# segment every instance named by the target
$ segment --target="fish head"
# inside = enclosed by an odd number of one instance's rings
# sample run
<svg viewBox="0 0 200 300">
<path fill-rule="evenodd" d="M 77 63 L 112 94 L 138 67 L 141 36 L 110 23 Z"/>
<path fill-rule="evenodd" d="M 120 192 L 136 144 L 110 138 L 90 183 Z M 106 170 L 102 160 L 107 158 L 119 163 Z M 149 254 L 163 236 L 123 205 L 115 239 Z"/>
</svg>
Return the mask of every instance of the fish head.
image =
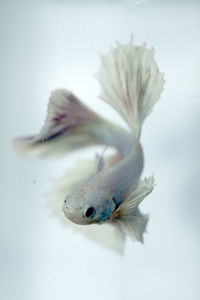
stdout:
<svg viewBox="0 0 200 300">
<path fill-rule="evenodd" d="M 115 206 L 110 195 L 108 195 L 103 191 L 99 192 L 96 187 L 96 189 L 89 193 L 83 194 L 80 192 L 72 194 L 67 196 L 64 202 L 63 209 L 64 214 L 69 220 L 73 222 L 81 225 L 85 225 L 97 223 L 102 223 L 109 220 L 114 212 Z"/>
</svg>

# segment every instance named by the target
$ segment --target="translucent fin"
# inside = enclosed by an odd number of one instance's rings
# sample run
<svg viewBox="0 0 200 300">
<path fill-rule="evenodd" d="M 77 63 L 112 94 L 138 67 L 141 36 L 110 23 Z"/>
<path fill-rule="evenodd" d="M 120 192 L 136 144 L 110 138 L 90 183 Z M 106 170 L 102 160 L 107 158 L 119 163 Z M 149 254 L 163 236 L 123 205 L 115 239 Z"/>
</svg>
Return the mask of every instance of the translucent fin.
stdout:
<svg viewBox="0 0 200 300">
<path fill-rule="evenodd" d="M 141 46 L 135 46 L 133 43 L 133 37 L 131 37 L 130 43 L 126 45 L 121 45 L 118 43 L 116 48 L 111 48 L 111 51 L 107 54 L 102 56 L 102 61 L 100 71 L 95 75 L 101 86 L 100 98 L 107 102 L 109 104 L 122 116 L 129 126 L 132 131 L 132 133 L 138 137 L 140 133 L 141 127 L 145 119 L 151 112 L 155 103 L 158 100 L 163 89 L 164 82 L 163 75 L 159 71 L 156 63 L 154 59 L 154 49 L 148 50 L 145 44 Z"/>
<path fill-rule="evenodd" d="M 143 199 L 150 193 L 152 192 L 154 185 L 154 180 L 153 176 L 152 176 L 147 179 L 145 178 L 142 182 L 141 180 L 136 190 L 130 193 L 128 197 L 119 207 L 114 213 L 113 218 L 120 225 L 122 229 L 131 239 L 136 240 L 137 240 L 143 243 L 143 233 L 145 232 L 147 221 L 148 223 L 148 215 L 144 215 L 139 211 L 138 206 Z"/>
<path fill-rule="evenodd" d="M 17 148 L 31 155 L 35 155 L 39 156 L 51 154 L 52 155 L 65 154 L 70 151 L 93 144 L 100 142 L 99 134 L 100 126 L 99 126 L 104 120 L 86 106 L 75 96 L 70 92 L 64 89 L 59 89 L 52 92 L 49 103 L 46 120 L 39 134 L 33 136 L 17 139 L 14 142 Z"/>
<path fill-rule="evenodd" d="M 48 195 L 48 204 L 53 215 L 58 217 L 62 221 L 63 225 L 67 225 L 77 231 L 83 234 L 90 239 L 95 241 L 105 247 L 111 249 L 120 254 L 122 254 L 124 249 L 125 235 L 121 228 L 118 224 L 108 224 L 96 225 L 84 226 L 78 225 L 69 221 L 64 215 L 62 210 L 63 202 L 67 194 L 69 194 L 73 192 L 76 186 L 80 185 L 82 181 L 86 178 L 90 176 L 96 171 L 94 166 L 94 162 L 92 160 L 90 161 L 78 162 L 76 166 L 65 174 L 60 178 L 57 178 L 56 182 L 53 188 Z"/>
<path fill-rule="evenodd" d="M 105 164 L 104 157 L 105 152 L 107 148 L 108 147 L 105 147 L 101 155 L 97 153 L 96 154 L 96 164 L 97 172 L 99 172 L 103 170 Z"/>
<path fill-rule="evenodd" d="M 154 179 L 152 175 L 151 177 L 141 180 L 136 190 L 132 191 L 127 198 L 119 207 L 114 213 L 113 217 L 114 219 L 123 218 L 123 217 L 132 215 L 140 203 L 141 202 L 143 201 L 146 196 L 152 192 L 154 185 Z"/>
<path fill-rule="evenodd" d="M 146 226 L 149 218 L 148 219 L 148 215 L 141 214 L 141 213 L 138 208 L 136 210 L 132 216 L 128 216 L 123 218 L 119 223 L 119 224 L 124 232 L 125 233 L 133 240 L 136 240 L 142 243 L 143 243 L 143 235 L 146 230 Z"/>
</svg>

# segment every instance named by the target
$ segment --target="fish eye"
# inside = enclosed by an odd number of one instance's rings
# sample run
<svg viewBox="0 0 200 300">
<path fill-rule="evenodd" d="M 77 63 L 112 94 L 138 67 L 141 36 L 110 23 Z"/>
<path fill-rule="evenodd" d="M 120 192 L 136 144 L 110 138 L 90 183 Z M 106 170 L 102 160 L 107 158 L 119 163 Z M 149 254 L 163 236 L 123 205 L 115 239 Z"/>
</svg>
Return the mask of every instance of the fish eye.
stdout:
<svg viewBox="0 0 200 300">
<path fill-rule="evenodd" d="M 88 217 L 92 216 L 95 212 L 95 208 L 93 207 L 89 207 L 86 211 L 85 215 L 87 216 L 85 217 Z"/>
<path fill-rule="evenodd" d="M 64 201 L 64 203 L 65 205 L 68 200 L 69 200 L 70 196 L 71 195 L 67 195 Z"/>
</svg>

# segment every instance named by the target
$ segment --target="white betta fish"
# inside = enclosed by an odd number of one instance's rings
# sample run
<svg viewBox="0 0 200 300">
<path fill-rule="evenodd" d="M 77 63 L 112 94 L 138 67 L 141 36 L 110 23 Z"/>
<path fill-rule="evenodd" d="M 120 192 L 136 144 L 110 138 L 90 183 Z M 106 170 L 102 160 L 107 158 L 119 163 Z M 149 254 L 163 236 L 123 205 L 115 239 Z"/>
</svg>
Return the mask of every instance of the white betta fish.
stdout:
<svg viewBox="0 0 200 300">
<path fill-rule="evenodd" d="M 55 90 L 51 95 L 46 120 L 39 134 L 29 137 L 16 140 L 16 145 L 26 152 L 42 156 L 62 154 L 85 147 L 96 145 L 104 145 L 114 147 L 117 151 L 116 155 L 109 158 L 106 165 L 103 155 L 98 158 L 98 163 L 96 172 L 80 183 L 63 200 L 63 211 L 66 217 L 73 222 L 81 225 L 100 224 L 109 223 L 119 228 L 133 239 L 143 242 L 143 234 L 146 228 L 148 216 L 141 213 L 137 205 L 152 191 L 154 183 L 153 176 L 140 181 L 143 165 L 143 153 L 140 141 L 141 128 L 145 119 L 151 112 L 163 89 L 164 82 L 163 75 L 159 71 L 155 61 L 153 49 L 147 50 L 146 45 L 134 46 L 132 38 L 128 45 L 118 45 L 107 54 L 102 56 L 101 68 L 96 77 L 101 86 L 100 98 L 112 106 L 122 117 L 130 128 L 129 132 L 112 123 L 95 113 L 85 105 L 72 93 L 64 89 Z"/>
</svg>

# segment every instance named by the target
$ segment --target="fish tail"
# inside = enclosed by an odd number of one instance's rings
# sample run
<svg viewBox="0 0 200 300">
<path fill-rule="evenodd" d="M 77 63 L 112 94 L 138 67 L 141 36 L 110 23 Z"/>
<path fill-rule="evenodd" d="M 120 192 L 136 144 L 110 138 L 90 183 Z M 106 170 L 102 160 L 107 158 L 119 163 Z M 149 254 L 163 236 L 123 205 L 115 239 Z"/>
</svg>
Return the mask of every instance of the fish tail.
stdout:
<svg viewBox="0 0 200 300">
<path fill-rule="evenodd" d="M 14 143 L 18 150 L 30 156 L 56 156 L 68 153 L 75 150 L 85 147 L 104 144 L 116 147 L 119 135 L 123 137 L 128 134 L 124 130 L 101 117 L 90 109 L 73 94 L 65 89 L 59 89 L 52 92 L 48 105 L 47 116 L 43 126 L 38 134 L 32 136 L 17 138 Z"/>
<path fill-rule="evenodd" d="M 39 134 L 17 139 L 13 142 L 17 148 L 24 153 L 33 156 L 48 156 L 65 154 L 71 151 L 85 147 L 101 144 L 116 147 L 124 157 L 132 146 L 132 137 L 124 130 L 101 117 L 86 106 L 72 93 L 64 89 L 59 89 L 52 92 L 49 103 L 46 120 Z M 163 75 L 159 71 L 153 56 L 153 50 L 148 50 L 145 45 L 137 47 L 133 45 L 132 38 L 128 45 L 122 45 L 118 44 L 116 48 L 106 55 L 102 56 L 102 63 L 100 71 L 95 75 L 101 86 L 101 92 L 100 97 L 114 108 L 124 118 L 131 130 L 131 134 L 137 139 L 140 135 L 142 125 L 145 119 L 151 112 L 162 91 L 164 82 Z"/>
<path fill-rule="evenodd" d="M 159 70 L 154 58 L 154 49 L 148 50 L 145 44 L 141 46 L 135 46 L 133 43 L 133 35 L 129 44 L 125 45 L 117 44 L 116 48 L 111 48 L 111 50 L 108 54 L 102 55 L 102 62 L 100 70 L 96 75 L 96 77 L 101 86 L 100 98 L 109 104 L 119 113 L 129 126 L 134 137 L 139 138 L 142 126 L 144 121 L 151 112 L 155 104 L 158 100 L 163 89 L 164 81 L 163 75 Z"/>
</svg>

